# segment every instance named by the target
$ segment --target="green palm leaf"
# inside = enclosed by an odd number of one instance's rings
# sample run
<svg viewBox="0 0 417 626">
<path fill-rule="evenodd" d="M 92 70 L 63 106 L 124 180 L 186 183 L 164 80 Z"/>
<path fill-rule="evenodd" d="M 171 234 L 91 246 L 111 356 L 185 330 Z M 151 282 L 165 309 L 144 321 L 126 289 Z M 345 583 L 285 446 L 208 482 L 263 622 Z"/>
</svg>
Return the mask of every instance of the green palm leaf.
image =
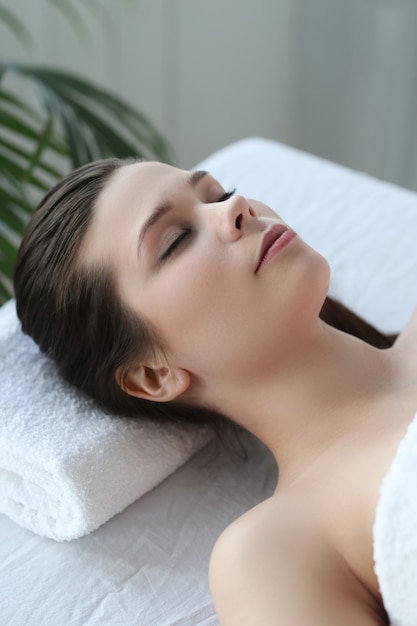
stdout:
<svg viewBox="0 0 417 626">
<path fill-rule="evenodd" d="M 22 76 L 32 82 L 37 91 L 40 102 L 50 113 L 54 113 L 62 123 L 74 133 L 74 121 L 89 128 L 95 138 L 103 136 L 103 128 L 108 132 L 111 144 L 115 141 L 113 154 L 120 156 L 135 155 L 154 158 L 170 163 L 173 158 L 172 150 L 162 136 L 146 117 L 108 91 L 70 73 L 16 63 L 0 63 L 0 72 L 11 73 Z M 99 129 L 99 123 L 91 127 L 90 123 L 93 118 L 103 123 L 103 127 Z M 81 132 L 76 138 L 79 142 Z"/>
<path fill-rule="evenodd" d="M 173 153 L 168 143 L 146 117 L 108 91 L 72 74 L 47 68 L 8 62 L 0 62 L 0 302 L 10 297 L 12 269 L 18 244 L 30 213 L 41 195 L 69 169 L 94 159 L 110 156 L 140 156 L 167 162 L 173 162 Z M 8 75 L 12 75 L 32 85 L 38 103 L 32 106 L 20 96 L 3 87 Z"/>
</svg>

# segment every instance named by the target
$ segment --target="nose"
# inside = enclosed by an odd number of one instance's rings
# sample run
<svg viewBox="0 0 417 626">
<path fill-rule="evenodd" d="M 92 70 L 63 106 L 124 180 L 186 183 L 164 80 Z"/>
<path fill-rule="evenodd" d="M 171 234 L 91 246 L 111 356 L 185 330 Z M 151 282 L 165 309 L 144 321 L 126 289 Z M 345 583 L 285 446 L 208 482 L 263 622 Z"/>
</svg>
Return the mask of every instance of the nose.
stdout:
<svg viewBox="0 0 417 626">
<path fill-rule="evenodd" d="M 234 195 L 223 202 L 216 203 L 216 223 L 218 228 L 219 234 L 224 241 L 235 241 L 241 238 L 250 222 L 257 217 L 253 208 L 245 197 L 240 195 Z"/>
</svg>

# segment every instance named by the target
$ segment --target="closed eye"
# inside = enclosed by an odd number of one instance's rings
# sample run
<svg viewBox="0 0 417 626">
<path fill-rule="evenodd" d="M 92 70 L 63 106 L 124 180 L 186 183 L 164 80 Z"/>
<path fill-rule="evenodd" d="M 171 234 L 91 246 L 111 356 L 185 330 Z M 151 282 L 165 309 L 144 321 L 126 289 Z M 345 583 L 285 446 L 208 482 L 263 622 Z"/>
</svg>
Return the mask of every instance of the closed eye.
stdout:
<svg viewBox="0 0 417 626">
<path fill-rule="evenodd" d="M 236 188 L 232 189 L 232 190 L 224 192 L 216 201 L 217 202 L 223 202 L 227 200 L 235 194 L 236 190 Z"/>
<path fill-rule="evenodd" d="M 159 260 L 162 262 L 166 261 L 176 250 L 188 236 L 192 232 L 190 228 L 185 228 L 172 242 L 162 254 Z M 228 191 L 223 192 L 221 196 L 215 202 L 222 202 L 226 201 L 235 194 L 236 188 Z"/>
<path fill-rule="evenodd" d="M 180 244 L 184 241 L 187 236 L 191 234 L 191 229 L 187 228 L 180 233 L 178 237 L 175 238 L 165 251 L 161 255 L 159 260 L 162 262 L 168 259 L 174 252 Z"/>
</svg>

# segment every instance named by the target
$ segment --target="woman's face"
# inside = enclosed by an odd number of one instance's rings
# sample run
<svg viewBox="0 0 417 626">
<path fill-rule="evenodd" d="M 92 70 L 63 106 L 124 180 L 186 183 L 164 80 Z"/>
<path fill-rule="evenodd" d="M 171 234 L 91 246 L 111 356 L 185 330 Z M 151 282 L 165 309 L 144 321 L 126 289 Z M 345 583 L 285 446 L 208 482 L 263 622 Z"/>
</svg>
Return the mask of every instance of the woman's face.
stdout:
<svg viewBox="0 0 417 626">
<path fill-rule="evenodd" d="M 125 166 L 116 172 L 100 194 L 92 223 L 83 248 L 82 259 L 85 264 L 100 262 L 112 268 L 121 299 L 157 332 L 173 363 L 189 371 L 200 382 L 247 377 L 252 381 L 294 348 L 298 332 L 308 317 L 317 316 L 326 293 L 328 284 L 328 267 L 326 262 L 290 230 L 285 228 L 281 219 L 266 205 L 239 195 L 231 195 L 209 174 L 202 172 L 191 174 L 164 164 L 145 162 Z M 261 251 L 270 248 L 265 258 Z"/>
</svg>

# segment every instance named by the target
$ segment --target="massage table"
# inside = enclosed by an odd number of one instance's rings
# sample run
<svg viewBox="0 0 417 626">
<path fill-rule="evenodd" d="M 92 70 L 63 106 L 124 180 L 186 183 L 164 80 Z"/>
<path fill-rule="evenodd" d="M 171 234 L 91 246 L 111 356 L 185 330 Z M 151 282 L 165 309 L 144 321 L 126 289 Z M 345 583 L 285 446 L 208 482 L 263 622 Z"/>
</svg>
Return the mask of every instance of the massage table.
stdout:
<svg viewBox="0 0 417 626">
<path fill-rule="evenodd" d="M 217 537 L 232 520 L 273 493 L 277 478 L 275 462 L 264 446 L 248 435 L 243 435 L 245 455 L 238 455 L 235 450 L 218 450 L 211 440 L 206 443 L 182 465 L 156 486 L 92 532 L 71 541 L 56 541 L 19 525 L 4 514 L 0 516 L 0 624 L 19 626 L 219 626 L 209 592 L 207 572 L 210 554 Z M 403 327 L 417 302 L 417 245 L 417 194 L 278 143 L 260 138 L 247 138 L 225 147 L 196 166 L 213 174 L 226 189 L 237 187 L 237 192 L 267 203 L 307 241 L 329 260 L 332 271 L 330 293 L 384 331 L 393 332 Z"/>
</svg>

